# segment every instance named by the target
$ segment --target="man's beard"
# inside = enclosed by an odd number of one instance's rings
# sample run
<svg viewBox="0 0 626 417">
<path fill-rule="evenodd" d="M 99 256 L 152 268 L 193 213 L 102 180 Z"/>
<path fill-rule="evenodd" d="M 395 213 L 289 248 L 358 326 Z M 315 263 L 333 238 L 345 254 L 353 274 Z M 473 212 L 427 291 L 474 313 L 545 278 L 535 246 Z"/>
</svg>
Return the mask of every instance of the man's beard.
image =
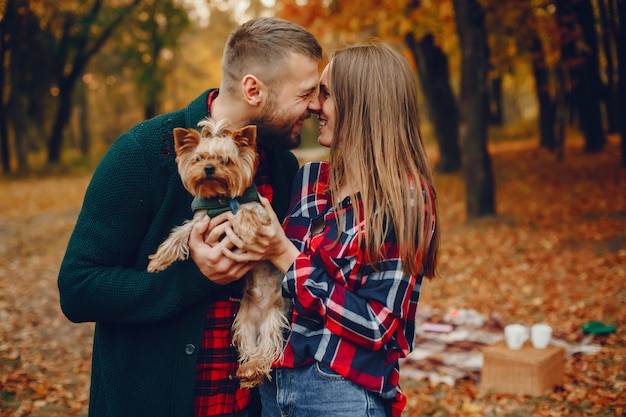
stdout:
<svg viewBox="0 0 626 417">
<path fill-rule="evenodd" d="M 294 124 L 285 125 L 283 121 L 288 120 L 284 117 L 284 113 L 279 111 L 276 103 L 272 98 L 266 105 L 265 116 L 260 117 L 249 122 L 257 126 L 257 142 L 259 146 L 268 149 L 293 149 L 299 146 L 301 142 L 301 132 L 293 135 Z"/>
<path fill-rule="evenodd" d="M 293 149 L 299 146 L 301 142 L 301 138 L 300 133 L 292 137 L 293 128 L 292 126 L 284 127 L 279 127 L 268 124 L 266 119 L 257 119 L 250 122 L 257 125 L 257 142 L 260 147 L 267 149 Z"/>
</svg>

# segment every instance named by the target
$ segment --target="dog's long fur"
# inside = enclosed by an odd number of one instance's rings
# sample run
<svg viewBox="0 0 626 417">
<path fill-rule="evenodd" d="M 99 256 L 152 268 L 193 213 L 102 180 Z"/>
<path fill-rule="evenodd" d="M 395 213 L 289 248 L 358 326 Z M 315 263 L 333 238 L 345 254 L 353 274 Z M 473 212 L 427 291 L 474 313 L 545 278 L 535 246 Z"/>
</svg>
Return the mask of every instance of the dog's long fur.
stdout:
<svg viewBox="0 0 626 417">
<path fill-rule="evenodd" d="M 201 133 L 193 129 L 174 128 L 176 160 L 181 178 L 186 189 L 194 196 L 209 198 L 215 197 L 234 198 L 241 196 L 252 183 L 258 162 L 258 155 L 256 151 L 256 126 L 251 125 L 237 130 L 230 129 L 228 122 L 205 119 L 197 125 L 202 127 Z M 240 308 L 233 324 L 233 341 L 239 352 L 239 368 L 237 374 L 242 388 L 252 388 L 268 376 L 273 362 L 281 356 L 284 342 L 283 333 L 290 326 L 285 314 L 286 305 L 281 293 L 281 275 L 269 262 L 260 262 L 245 277 L 244 290 Z M 183 260 L 189 257 L 188 239 L 194 224 L 204 216 L 204 210 L 198 210 L 192 219 L 173 229 L 168 238 L 160 245 L 155 254 L 149 256 L 150 261 L 147 270 L 151 272 L 161 271 L 177 260 Z M 243 203 L 231 221 L 232 229 L 245 243 L 253 243 L 259 227 L 271 223 L 269 215 L 259 202 Z"/>
</svg>

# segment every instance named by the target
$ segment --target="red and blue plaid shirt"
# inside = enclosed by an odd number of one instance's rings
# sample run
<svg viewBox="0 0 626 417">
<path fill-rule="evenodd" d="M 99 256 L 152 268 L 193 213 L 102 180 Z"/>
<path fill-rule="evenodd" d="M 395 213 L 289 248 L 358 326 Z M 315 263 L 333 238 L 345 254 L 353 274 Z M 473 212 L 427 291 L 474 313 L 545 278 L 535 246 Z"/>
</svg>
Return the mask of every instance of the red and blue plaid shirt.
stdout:
<svg viewBox="0 0 626 417">
<path fill-rule="evenodd" d="M 288 271 L 283 282 L 283 293 L 294 301 L 291 331 L 280 366 L 293 368 L 319 361 L 329 366 L 345 378 L 390 400 L 394 416 L 399 416 L 406 400 L 399 387 L 399 358 L 407 356 L 413 347 L 415 331 L 415 323 L 422 277 L 406 275 L 403 271 L 397 243 L 393 232 L 388 235 L 383 249 L 384 259 L 371 266 L 358 239 L 363 226 L 363 219 L 356 219 L 353 205 L 362 203 L 344 200 L 339 211 L 335 211 L 327 189 L 329 176 L 328 162 L 317 162 L 304 165 L 296 177 L 293 188 L 298 187 L 284 223 L 286 234 L 302 253 Z M 338 231 L 337 216 L 343 217 L 343 230 Z M 323 225 L 321 231 L 313 233 L 314 225 Z"/>
<path fill-rule="evenodd" d="M 239 388 L 239 379 L 235 377 L 238 366 L 238 352 L 232 344 L 232 334 L 231 327 L 240 305 L 240 298 L 233 297 L 223 300 L 219 300 L 211 303 L 207 315 L 205 327 L 196 365 L 196 376 L 194 398 L 195 417 L 225 416 L 240 412 L 246 409 L 250 403 L 251 395 L 250 390 Z M 255 177 L 255 183 L 258 193 L 272 201 L 273 195 L 273 189 L 270 181 L 268 164 L 263 151 L 259 149 L 259 163 Z M 217 89 L 209 95 L 208 100 L 209 110 L 213 100 L 217 95 Z"/>
</svg>

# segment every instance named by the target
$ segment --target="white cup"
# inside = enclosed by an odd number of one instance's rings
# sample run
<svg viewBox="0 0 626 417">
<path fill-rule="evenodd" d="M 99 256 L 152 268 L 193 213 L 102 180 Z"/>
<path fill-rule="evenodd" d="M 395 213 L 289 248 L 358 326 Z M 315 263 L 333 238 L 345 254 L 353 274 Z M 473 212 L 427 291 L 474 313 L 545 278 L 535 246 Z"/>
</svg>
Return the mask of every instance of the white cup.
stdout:
<svg viewBox="0 0 626 417">
<path fill-rule="evenodd" d="M 550 342 L 552 334 L 552 329 L 549 325 L 545 324 L 536 324 L 531 327 L 531 341 L 534 348 L 539 349 L 545 349 Z"/>
<path fill-rule="evenodd" d="M 504 330 L 506 343 L 510 349 L 515 350 L 519 350 L 528 339 L 529 337 L 529 332 L 527 327 L 523 325 L 519 324 L 510 324 L 505 326 Z"/>
</svg>

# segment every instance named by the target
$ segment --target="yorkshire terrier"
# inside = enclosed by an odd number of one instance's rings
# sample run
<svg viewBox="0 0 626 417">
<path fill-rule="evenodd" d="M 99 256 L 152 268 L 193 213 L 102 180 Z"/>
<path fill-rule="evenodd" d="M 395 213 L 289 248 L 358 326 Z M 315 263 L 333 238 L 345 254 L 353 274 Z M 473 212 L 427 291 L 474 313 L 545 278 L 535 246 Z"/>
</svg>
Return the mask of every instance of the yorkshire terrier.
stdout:
<svg viewBox="0 0 626 417">
<path fill-rule="evenodd" d="M 235 215 L 230 221 L 233 231 L 247 244 L 253 243 L 259 227 L 271 223 L 270 216 L 260 203 L 253 180 L 258 163 L 258 155 L 256 149 L 256 126 L 252 125 L 236 130 L 230 128 L 228 121 L 215 121 L 208 118 L 198 123 L 202 130 L 174 128 L 176 160 L 179 173 L 185 187 L 194 197 L 192 208 L 195 214 L 192 219 L 173 229 L 168 237 L 149 258 L 148 272 L 157 272 L 163 270 L 177 260 L 183 260 L 189 257 L 188 239 L 192 228 L 207 212 L 212 217 L 223 211 L 232 210 Z M 283 332 L 290 327 L 286 315 L 286 304 L 281 293 L 281 274 L 268 262 L 259 262 L 244 278 L 244 288 L 240 308 L 233 324 L 233 342 L 239 353 L 239 367 L 237 373 L 242 388 L 251 388 L 261 383 L 264 377 L 268 377 L 273 363 L 281 356 L 284 342 Z"/>
</svg>

